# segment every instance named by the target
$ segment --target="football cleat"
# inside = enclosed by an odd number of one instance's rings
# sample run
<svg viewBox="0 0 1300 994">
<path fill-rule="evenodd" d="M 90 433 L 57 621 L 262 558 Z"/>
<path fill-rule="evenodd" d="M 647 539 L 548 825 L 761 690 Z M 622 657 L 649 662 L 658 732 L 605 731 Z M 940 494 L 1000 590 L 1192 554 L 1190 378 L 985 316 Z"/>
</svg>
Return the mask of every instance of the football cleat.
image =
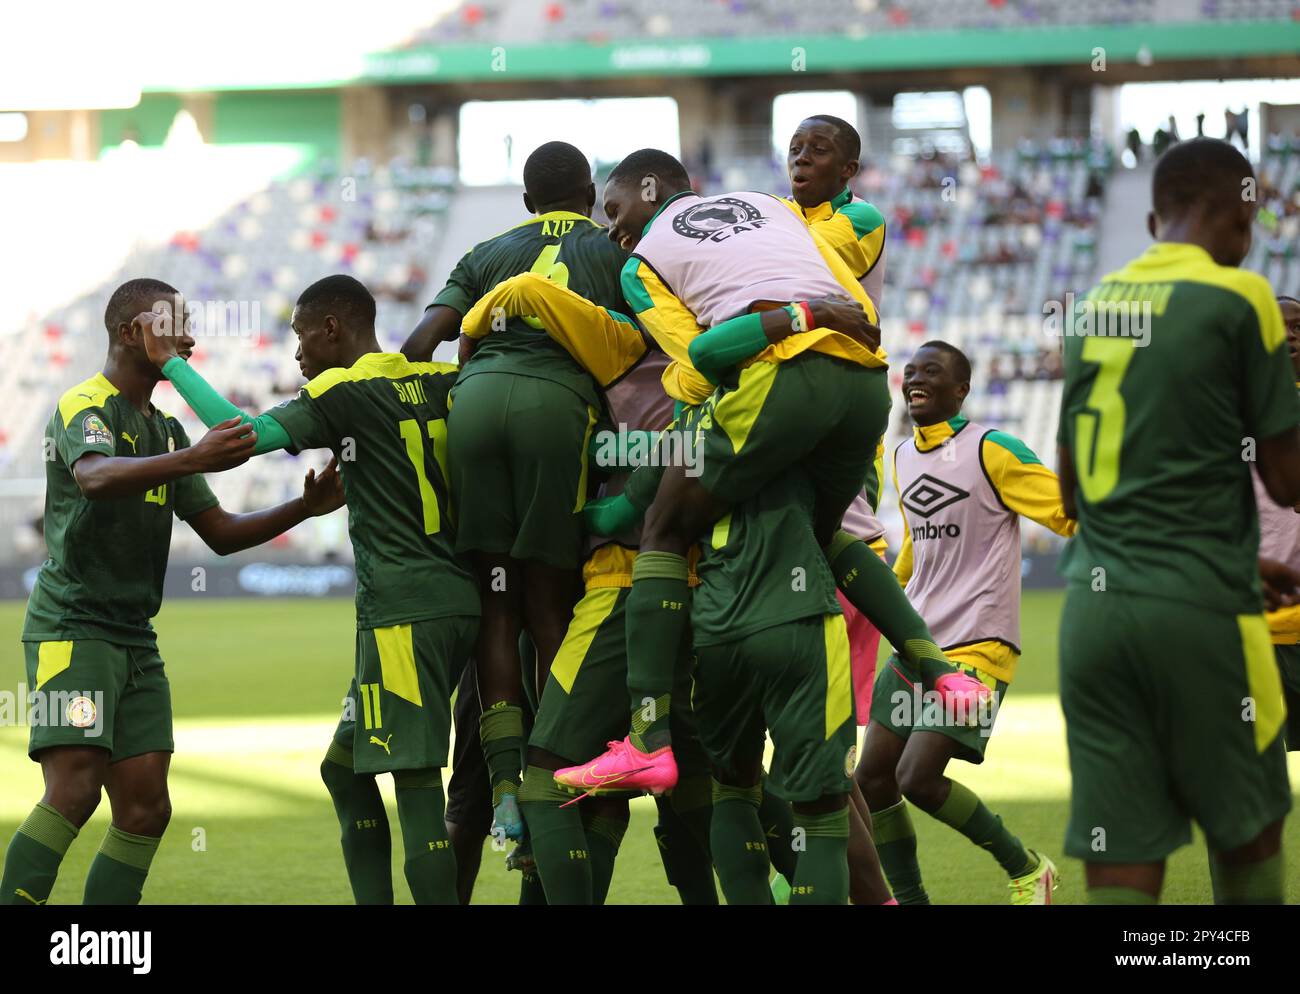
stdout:
<svg viewBox="0 0 1300 994">
<path fill-rule="evenodd" d="M 1037 864 L 1033 870 L 1023 876 L 1012 879 L 1009 883 L 1012 905 L 1048 905 L 1052 903 L 1052 893 L 1059 885 L 1059 874 L 1055 865 L 1045 856 L 1030 849 L 1030 855 L 1037 857 Z"/>
<path fill-rule="evenodd" d="M 650 753 L 642 753 L 626 738 L 620 741 L 610 741 L 606 752 L 586 763 L 557 770 L 554 775 L 555 781 L 562 786 L 592 793 L 601 789 L 640 790 L 658 795 L 670 790 L 676 785 L 678 777 L 677 767 L 671 746 L 665 746 Z"/>
</svg>

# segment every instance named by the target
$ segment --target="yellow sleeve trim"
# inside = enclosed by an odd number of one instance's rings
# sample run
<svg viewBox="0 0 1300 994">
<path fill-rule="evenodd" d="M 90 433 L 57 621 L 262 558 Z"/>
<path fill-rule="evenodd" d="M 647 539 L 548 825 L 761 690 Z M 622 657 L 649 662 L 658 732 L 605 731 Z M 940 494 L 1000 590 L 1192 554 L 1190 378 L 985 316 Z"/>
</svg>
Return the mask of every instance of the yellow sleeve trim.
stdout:
<svg viewBox="0 0 1300 994">
<path fill-rule="evenodd" d="M 61 397 L 58 405 L 61 418 L 65 428 L 80 411 L 90 407 L 103 407 L 109 396 L 117 395 L 118 391 L 101 372 L 66 391 Z"/>
</svg>

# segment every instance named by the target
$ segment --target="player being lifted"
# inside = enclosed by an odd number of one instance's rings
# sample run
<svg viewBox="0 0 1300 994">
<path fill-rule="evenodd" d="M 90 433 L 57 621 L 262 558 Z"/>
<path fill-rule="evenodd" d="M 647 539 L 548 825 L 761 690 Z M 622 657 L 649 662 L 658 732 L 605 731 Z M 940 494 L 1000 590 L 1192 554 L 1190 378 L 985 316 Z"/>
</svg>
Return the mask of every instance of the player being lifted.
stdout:
<svg viewBox="0 0 1300 994">
<path fill-rule="evenodd" d="M 691 541 L 729 509 L 795 464 L 804 465 L 816 488 L 816 532 L 839 583 L 856 607 L 867 608 L 889 638 L 921 666 L 930 686 L 937 679 L 944 693 L 987 695 L 987 687 L 953 670 L 901 593 L 890 569 L 861 542 L 838 530 L 844 511 L 859 492 L 887 422 L 889 403 L 883 352 L 860 341 L 874 327 L 872 303 L 839 258 L 813 238 L 805 221 L 785 202 L 765 194 L 741 193 L 702 198 L 693 193 L 682 164 L 662 150 L 646 149 L 628 155 L 611 174 L 603 195 L 612 238 L 636 252 L 623 271 L 623 290 L 638 319 L 673 360 L 663 380 L 670 395 L 688 404 L 704 401 L 714 386 L 691 363 L 704 331 L 724 324 L 739 356 L 758 355 L 729 387 L 701 425 L 700 478 L 688 477 L 683 466 L 668 466 L 648 514 L 628 602 L 628 678 L 633 734 L 594 761 L 556 774 L 560 782 L 575 785 L 608 778 L 655 792 L 672 787 L 676 777 L 668 725 L 672 659 L 687 619 L 686 551 Z M 847 291 L 863 311 L 852 335 L 821 324 L 816 307 Z"/>
<path fill-rule="evenodd" d="M 1247 456 L 1253 453 L 1267 496 L 1284 506 L 1300 501 L 1300 410 L 1280 309 L 1265 279 L 1237 268 L 1248 253 L 1255 207 L 1252 166 L 1239 152 L 1220 140 L 1198 138 L 1175 145 L 1156 162 L 1148 227 L 1157 244 L 1098 284 L 1079 305 L 1065 345 L 1065 380 L 1059 429 L 1061 485 L 1066 514 L 1079 522 L 1062 562 L 1068 585 L 1060 630 L 1061 700 L 1066 723 L 1073 792 L 1065 852 L 1085 861 L 1090 902 L 1148 904 L 1158 901 L 1168 854 L 1190 841 L 1193 819 L 1206 833 L 1215 903 L 1281 903 L 1284 891 L 1281 827 L 1291 804 L 1282 739 L 1282 690 L 1262 606 L 1260 580 L 1293 596 L 1295 573 L 1257 560 L 1259 537 Z"/>
<path fill-rule="evenodd" d="M 1282 680 L 1287 714 L 1285 740 L 1287 751 L 1300 751 L 1300 606 L 1289 606 L 1270 611 L 1266 616 Z M 1276 505 L 1269 496 L 1257 471 L 1252 476 L 1260 524 L 1260 556 L 1300 570 L 1300 515 L 1294 508 Z M 1300 300 L 1286 295 L 1277 297 L 1284 323 L 1288 352 L 1299 391 L 1300 387 Z"/>
<path fill-rule="evenodd" d="M 588 487 L 587 444 L 604 408 L 596 382 L 531 319 L 513 317 L 474 349 L 471 340 L 463 341 L 462 368 L 454 391 L 448 454 L 455 506 L 459 517 L 457 551 L 471 555 L 484 607 L 476 654 L 484 749 L 489 763 L 497 828 L 510 838 L 521 838 L 524 830 L 517 803 L 524 754 L 523 689 L 518 642 L 525 629 L 537 648 L 536 687 L 543 687 L 580 592 L 583 543 L 579 515 Z M 590 217 L 595 196 L 588 160 L 575 146 L 551 141 L 535 150 L 524 163 L 525 207 L 536 216 L 476 246 L 462 258 L 402 350 L 409 357 L 428 357 L 438 341 L 454 338 L 472 304 L 503 280 L 524 272 L 536 272 L 613 311 L 625 310 L 618 277 L 625 258 Z"/>
<path fill-rule="evenodd" d="M 185 302 L 172 286 L 154 279 L 133 279 L 116 288 L 107 305 L 108 356 L 101 372 L 64 393 L 47 427 L 45 536 L 49 552 L 29 600 L 23 633 L 28 685 L 49 699 L 67 700 L 67 707 L 30 731 L 29 755 L 41 764 L 46 792 L 9 843 L 0 890 L 0 904 L 46 903 L 63 857 L 107 789 L 113 819 L 88 872 L 83 900 L 89 904 L 137 904 L 170 813 L 167 779 L 173 746 L 170 690 L 150 620 L 160 607 L 174 516 L 186 521 L 213 551 L 225 555 L 266 542 L 311 516 L 327 513 L 342 505 L 342 493 L 334 464 L 319 476 L 309 470 L 302 497 L 268 510 L 238 515 L 222 509 L 200 473 L 227 470 L 248 460 L 258 439 L 234 419 L 216 425 L 192 448 L 180 423 L 151 404 L 151 394 L 161 377 L 149 358 L 136 314 L 152 309 L 174 327 L 174 347 L 187 358 L 195 344 L 184 324 Z"/>
<path fill-rule="evenodd" d="M 909 801 L 991 853 L 1009 877 L 1012 904 L 1049 904 L 1057 881 L 1054 863 L 1024 846 L 970 789 L 944 775 L 952 758 L 982 763 L 996 710 L 1013 678 L 1019 655 L 1020 516 L 1067 536 L 1075 529 L 1062 510 L 1058 479 L 1022 441 L 964 418 L 960 409 L 970 390 L 970 362 L 962 352 L 944 341 L 923 344 L 903 369 L 902 394 L 914 426 L 912 438 L 899 444 L 892 457 L 895 487 L 902 499 L 903 543 L 894 567 L 900 583 L 950 659 L 992 689 L 994 702 L 975 728 L 924 702 L 914 665 L 892 656 L 878 673 L 863 752 L 856 774 L 872 811 L 877 849 L 896 898 L 903 904 L 928 903 L 918 864 L 916 836 L 906 807 Z"/>
<path fill-rule="evenodd" d="M 449 508 L 446 465 L 448 394 L 457 372 L 453 365 L 414 362 L 380 349 L 375 330 L 376 304 L 366 287 L 350 276 L 336 274 L 310 285 L 298 298 L 291 321 L 298 343 L 296 357 L 307 382 L 298 395 L 250 421 L 258 432 L 255 453 L 328 447 L 341 462 L 357 576 L 355 673 L 345 712 L 320 770 L 341 822 L 344 862 L 358 903 L 392 903 L 389 823 L 375 779 L 378 773 L 392 773 L 405 853 L 405 875 L 416 903 L 456 904 L 456 867 L 445 824 L 441 769 L 447 761 L 451 694 L 473 649 L 480 607 L 473 579 L 454 554 L 455 526 Z M 225 400 L 176 352 L 174 338 L 149 335 L 149 355 L 205 423 L 246 415 Z"/>
</svg>

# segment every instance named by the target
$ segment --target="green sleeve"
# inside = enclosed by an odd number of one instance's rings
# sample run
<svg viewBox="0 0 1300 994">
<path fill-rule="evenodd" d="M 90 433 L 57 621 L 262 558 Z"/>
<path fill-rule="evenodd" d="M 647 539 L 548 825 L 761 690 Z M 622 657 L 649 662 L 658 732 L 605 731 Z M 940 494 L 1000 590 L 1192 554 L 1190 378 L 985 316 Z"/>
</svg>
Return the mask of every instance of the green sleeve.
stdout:
<svg viewBox="0 0 1300 994">
<path fill-rule="evenodd" d="M 234 417 L 239 417 L 242 424 L 251 424 L 258 436 L 254 451 L 255 455 L 286 448 L 291 445 L 291 438 L 277 419 L 267 413 L 251 418 L 219 393 L 187 362 L 179 357 L 173 357 L 163 367 L 163 374 L 200 419 L 208 428 Z"/>
<path fill-rule="evenodd" d="M 1258 439 L 1273 438 L 1300 424 L 1300 403 L 1297 399 L 1296 378 L 1283 337 L 1275 334 L 1266 336 L 1260 326 L 1260 321 L 1254 308 L 1248 308 L 1242 333 L 1245 349 L 1245 380 L 1242 391 L 1247 434 Z M 1272 340 L 1266 345 L 1266 337 Z"/>
<path fill-rule="evenodd" d="M 712 383 L 717 384 L 736 364 L 761 352 L 771 344 L 762 326 L 762 312 L 742 315 L 724 322 L 691 340 L 689 347 L 689 356 L 694 367 Z"/>
<path fill-rule="evenodd" d="M 440 305 L 450 307 L 463 316 L 468 313 L 475 303 L 487 291 L 480 287 L 478 278 L 474 271 L 475 267 L 471 258 L 472 253 L 466 253 L 456 265 L 443 288 L 437 295 L 429 306 Z"/>
<path fill-rule="evenodd" d="M 176 516 L 182 520 L 186 520 L 220 503 L 202 474 L 193 474 L 174 481 L 175 497 L 174 507 Z M 172 430 L 178 451 L 190 446 L 190 440 L 179 422 L 172 421 Z"/>
<path fill-rule="evenodd" d="M 616 496 L 601 498 L 585 503 L 582 509 L 582 513 L 586 529 L 589 534 L 604 536 L 618 535 L 635 527 L 641 522 L 642 513 L 626 495 L 621 494 Z"/>
</svg>

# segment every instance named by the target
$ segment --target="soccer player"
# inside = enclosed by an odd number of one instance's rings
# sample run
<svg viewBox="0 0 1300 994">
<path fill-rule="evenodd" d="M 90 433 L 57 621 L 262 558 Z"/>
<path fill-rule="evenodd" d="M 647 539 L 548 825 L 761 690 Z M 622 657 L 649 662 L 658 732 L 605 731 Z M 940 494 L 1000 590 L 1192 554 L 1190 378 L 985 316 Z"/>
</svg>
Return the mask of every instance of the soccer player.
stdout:
<svg viewBox="0 0 1300 994">
<path fill-rule="evenodd" d="M 1282 680 L 1287 712 L 1285 743 L 1288 751 L 1300 751 L 1300 607 L 1291 606 L 1270 611 L 1266 616 Z M 1260 556 L 1300 569 L 1300 513 L 1289 507 L 1279 507 L 1270 499 L 1259 474 L 1252 474 L 1260 523 Z M 1300 390 L 1300 300 L 1286 295 L 1277 297 L 1284 323 L 1287 346 L 1297 385 Z"/>
<path fill-rule="evenodd" d="M 628 664 L 634 728 L 629 738 L 590 763 L 556 774 L 560 783 L 579 783 L 590 774 L 623 778 L 624 784 L 662 792 L 676 781 L 669 726 L 670 662 L 686 622 L 687 582 L 685 551 L 705 527 L 796 463 L 807 467 L 817 492 L 816 529 L 841 586 L 860 608 L 872 599 L 875 616 L 889 611 L 916 624 L 897 642 L 951 692 L 985 694 L 987 688 L 951 670 L 883 564 L 863 543 L 838 530 L 844 512 L 861 488 L 887 420 L 889 401 L 883 353 L 860 339 L 875 329 L 873 305 L 839 258 L 814 238 L 803 218 L 784 201 L 762 194 L 738 193 L 702 199 L 692 192 L 682 164 L 662 150 L 646 149 L 630 154 L 612 172 L 603 195 L 612 238 L 635 252 L 623 274 L 624 293 L 640 321 L 672 360 L 663 382 L 671 397 L 694 404 L 708 398 L 713 386 L 691 360 L 702 331 L 730 322 L 742 356 L 764 349 L 744 370 L 702 422 L 701 477 L 689 477 L 682 466 L 668 467 L 648 514 L 628 605 Z M 856 323 L 837 316 L 838 327 L 822 325 L 810 301 L 822 304 L 846 292 L 860 305 Z M 769 350 L 764 345 L 777 331 L 785 336 Z"/>
<path fill-rule="evenodd" d="M 576 700 L 601 718 L 580 723 L 566 734 L 567 753 L 577 752 L 581 742 L 626 735 L 626 720 L 609 708 L 608 696 L 626 682 L 623 592 L 615 599 L 603 586 L 630 586 L 629 555 L 618 556 L 619 569 L 588 572 L 589 593 L 580 606 L 559 659 L 568 647 L 576 658 L 553 673 L 543 704 L 539 724 L 553 740 L 557 715 L 573 714 Z M 499 284 L 465 319 L 465 333 L 477 336 L 489 331 L 491 313 L 535 314 L 553 337 L 602 383 L 610 382 L 645 345 L 623 316 L 613 315 L 536 274 L 524 274 Z M 692 825 L 694 839 L 673 832 L 676 826 L 660 803 L 664 864 L 686 903 L 711 903 L 712 878 L 698 872 L 697 857 L 708 853 L 694 844 L 701 833 L 698 824 L 708 825 L 708 783 L 687 773 L 693 734 L 682 740 L 679 725 L 687 724 L 675 685 L 672 718 L 675 742 L 688 749 L 671 807 Z M 622 544 L 637 532 L 639 509 L 649 504 L 671 450 L 661 446 L 652 462 L 627 480 L 627 490 L 640 489 L 640 497 L 611 496 L 584 505 L 584 514 L 594 535 L 617 535 Z M 771 791 L 758 784 L 754 794 L 764 839 L 791 840 L 796 818 L 777 780 Z M 853 865 L 855 902 L 881 904 L 891 899 L 864 824 L 860 828 L 866 851 Z M 712 376 L 720 376 L 730 363 L 747 357 L 737 348 L 728 348 L 730 322 L 725 322 L 703 339 L 693 355 Z M 609 392 L 613 409 L 662 397 L 663 391 L 645 381 L 648 367 L 660 357 L 649 357 Z M 681 458 L 707 412 L 707 405 L 687 407 L 665 434 L 665 440 L 685 442 L 676 458 Z M 784 879 L 793 880 L 798 865 L 792 845 L 773 842 L 764 849 Z M 845 297 L 814 302 L 815 309 L 848 325 L 861 308 Z M 793 605 L 779 606 L 766 594 L 754 605 L 750 622 L 782 617 Z M 796 493 L 766 499 L 767 514 L 786 501 L 782 514 L 798 517 L 805 510 Z M 593 775 L 567 786 L 598 791 L 618 787 L 620 778 Z M 748 522 L 761 508 L 745 502 L 733 514 Z M 557 686 L 557 673 L 576 671 L 566 693 Z M 791 332 L 789 326 L 770 330 L 772 343 L 783 340 Z M 736 527 L 736 535 L 748 534 L 763 542 L 761 530 Z M 795 597 L 800 610 L 809 606 L 805 597 Z M 597 551 L 597 558 L 614 550 L 606 545 Z M 602 597 L 611 598 L 613 609 L 606 609 Z M 684 673 L 680 665 L 673 671 L 679 679 Z M 584 620 L 584 616 L 597 618 L 598 625 Z M 729 546 L 729 556 L 742 555 Z M 616 646 L 609 636 L 619 632 Z M 747 590 L 734 595 L 743 600 Z"/>
<path fill-rule="evenodd" d="M 458 551 L 472 556 L 484 614 L 476 651 L 479 694 L 483 710 L 481 734 L 491 773 L 496 824 L 508 838 L 522 838 L 524 830 L 516 799 L 523 765 L 523 689 L 517 638 L 526 629 L 537 649 L 536 685 L 541 688 L 569 624 L 580 591 L 583 544 L 579 515 L 588 487 L 587 441 L 603 415 L 603 400 L 592 377 L 529 318 L 512 318 L 472 350 L 473 340 L 462 341 L 464 361 L 455 390 L 448 454 L 455 506 L 459 516 Z M 454 337 L 464 314 L 497 283 L 523 272 L 539 273 L 614 311 L 625 310 L 618 277 L 625 257 L 590 217 L 596 196 L 587 158 L 565 142 L 548 142 L 533 152 L 524 165 L 525 207 L 536 216 L 476 246 L 462 258 L 402 351 L 409 357 L 429 355 L 436 340 Z"/>
<path fill-rule="evenodd" d="M 404 873 L 416 903 L 454 904 L 457 900 L 455 859 L 445 824 L 441 770 L 447 760 L 451 694 L 472 651 L 478 623 L 478 597 L 473 577 L 454 555 L 455 525 L 449 510 L 446 466 L 448 394 L 457 372 L 454 365 L 410 362 L 400 354 L 381 352 L 375 331 L 375 301 L 367 289 L 351 276 L 337 275 L 318 280 L 300 294 L 290 321 L 299 343 L 296 357 L 307 382 L 298 395 L 250 421 L 259 432 L 255 452 L 328 447 L 342 464 L 356 568 L 356 667 L 345 710 L 320 770 L 341 822 L 344 859 L 357 903 L 392 903 L 389 824 L 375 779 L 378 773 L 392 773 L 405 853 Z M 215 391 L 176 351 L 173 338 L 149 335 L 149 356 L 205 423 L 243 414 Z"/>
<path fill-rule="evenodd" d="M 529 738 L 527 766 L 519 797 L 548 903 L 602 904 L 628 818 L 627 792 L 590 796 L 577 808 L 573 793 L 556 787 L 553 773 L 627 734 L 625 604 L 638 542 L 637 528 L 626 524 L 611 539 L 595 538 L 583 569 L 584 589 L 542 692 L 536 721 Z M 672 416 L 672 404 L 659 382 L 668 360 L 659 352 L 647 352 L 645 342 L 627 318 L 602 309 L 539 274 L 526 273 L 501 282 L 477 302 L 464 319 L 462 331 L 469 338 L 488 341 L 503 319 L 531 316 L 588 371 L 603 390 L 617 432 L 601 432 L 591 439 L 598 466 L 612 475 L 605 485 L 607 494 L 620 493 L 625 476 L 623 455 L 635 444 L 647 450 L 650 433 L 664 428 Z M 661 798 L 656 836 L 668 876 L 686 903 L 717 903 L 708 849 L 709 767 L 690 724 L 688 645 L 683 643 L 676 666 L 674 723 L 683 754 L 683 780 L 671 799 Z"/>
<path fill-rule="evenodd" d="M 1171 147 L 1155 165 L 1149 229 L 1157 244 L 1094 287 L 1076 309 L 1065 343 L 1065 380 L 1059 429 L 1061 485 L 1065 512 L 1079 523 L 1061 561 L 1068 585 L 1060 630 L 1061 698 L 1066 724 L 1073 793 L 1065 852 L 1084 861 L 1090 902 L 1152 904 L 1159 898 L 1167 855 L 1190 841 L 1193 818 L 1206 833 L 1215 903 L 1281 903 L 1284 894 L 1281 828 L 1291 804 L 1281 733 L 1284 717 L 1282 690 L 1261 602 L 1261 584 L 1293 594 L 1294 573 L 1257 560 L 1259 532 L 1251 491 L 1249 458 L 1253 456 L 1266 493 L 1280 505 L 1300 501 L 1300 409 L 1279 306 L 1264 278 L 1238 268 L 1251 247 L 1253 168 L 1237 150 L 1216 139 L 1193 139 Z"/>
<path fill-rule="evenodd" d="M 1057 476 L 1020 440 L 966 419 L 960 411 L 970 390 L 971 366 L 964 353 L 944 341 L 924 343 L 904 367 L 902 393 L 914 426 L 912 438 L 897 445 L 893 458 L 894 484 L 901 498 L 904 538 L 894 571 L 950 660 L 990 687 L 994 704 L 975 728 L 924 702 L 915 666 L 892 656 L 877 676 L 863 752 L 856 775 L 872 813 L 878 851 L 895 896 L 901 904 L 929 904 L 918 865 L 916 836 L 907 808 L 908 801 L 989 852 L 1008 875 L 1012 904 L 1049 904 L 1058 878 L 1053 862 L 1022 844 L 970 789 L 944 775 L 952 758 L 981 764 L 997 709 L 1014 675 L 1019 656 L 1020 520 L 1023 516 L 1068 537 L 1075 529 L 1063 512 Z"/>
<path fill-rule="evenodd" d="M 167 778 L 173 746 L 170 690 L 150 620 L 160 607 L 174 516 L 186 521 L 215 552 L 224 555 L 266 542 L 308 518 L 342 506 L 337 469 L 308 473 L 302 497 L 265 511 L 234 515 L 222 508 L 200 474 L 230 469 L 250 458 L 256 435 L 232 419 L 216 425 L 193 447 L 178 421 L 153 406 L 150 396 L 161 377 L 147 357 L 142 329 L 132 323 L 139 312 L 154 308 L 175 326 L 175 347 L 187 358 L 195 345 L 185 326 L 184 298 L 171 286 L 155 279 L 133 279 L 116 288 L 107 305 L 108 356 L 101 372 L 64 393 L 47 427 L 45 534 L 49 552 L 29 599 L 23 633 L 28 685 L 47 700 L 66 702 L 30 730 L 29 755 L 41 764 L 46 792 L 8 844 L 0 890 L 0 904 L 46 903 L 63 857 L 107 790 L 112 810 L 112 822 L 89 869 L 83 900 L 89 904 L 137 904 L 170 813 Z"/>
</svg>

